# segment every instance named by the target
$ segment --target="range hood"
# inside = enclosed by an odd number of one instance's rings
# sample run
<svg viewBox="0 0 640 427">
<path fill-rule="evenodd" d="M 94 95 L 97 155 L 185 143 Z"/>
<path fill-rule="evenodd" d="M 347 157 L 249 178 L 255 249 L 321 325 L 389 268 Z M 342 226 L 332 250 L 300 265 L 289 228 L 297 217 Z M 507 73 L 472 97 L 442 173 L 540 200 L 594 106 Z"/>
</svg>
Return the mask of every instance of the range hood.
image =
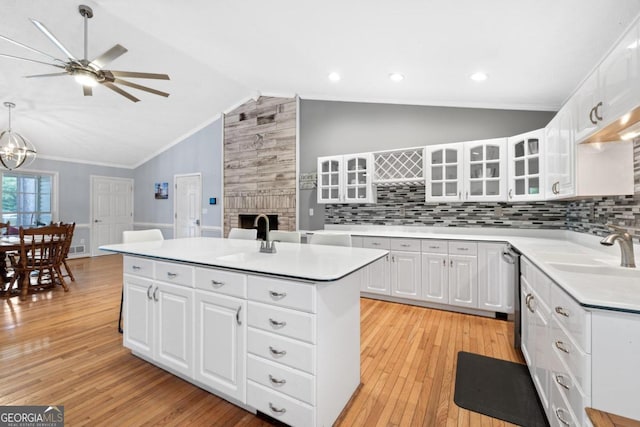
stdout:
<svg viewBox="0 0 640 427">
<path fill-rule="evenodd" d="M 630 141 L 640 137 L 640 107 L 638 107 L 616 120 L 584 140 L 580 143 L 587 143 L 608 142 L 625 140 Z"/>
</svg>

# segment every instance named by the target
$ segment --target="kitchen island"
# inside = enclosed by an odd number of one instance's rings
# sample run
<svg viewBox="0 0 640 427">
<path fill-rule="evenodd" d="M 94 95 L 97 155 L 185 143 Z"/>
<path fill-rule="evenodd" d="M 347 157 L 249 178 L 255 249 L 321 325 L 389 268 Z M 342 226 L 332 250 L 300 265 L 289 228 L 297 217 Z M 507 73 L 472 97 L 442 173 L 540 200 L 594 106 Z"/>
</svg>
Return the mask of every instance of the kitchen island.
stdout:
<svg viewBox="0 0 640 427">
<path fill-rule="evenodd" d="M 102 246 L 102 250 L 124 254 L 124 345 L 136 355 L 235 404 L 253 412 L 259 411 L 290 425 L 332 425 L 360 383 L 360 351 L 359 270 L 387 254 L 385 250 L 279 243 L 275 254 L 259 253 L 259 242 L 216 238 L 192 238 Z"/>
</svg>

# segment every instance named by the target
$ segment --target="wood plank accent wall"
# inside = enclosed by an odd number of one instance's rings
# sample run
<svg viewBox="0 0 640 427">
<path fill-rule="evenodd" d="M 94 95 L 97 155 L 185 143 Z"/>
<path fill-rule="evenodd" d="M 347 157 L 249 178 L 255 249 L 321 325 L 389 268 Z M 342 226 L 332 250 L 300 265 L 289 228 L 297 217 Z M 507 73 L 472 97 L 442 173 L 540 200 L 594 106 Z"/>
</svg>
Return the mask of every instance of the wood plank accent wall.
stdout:
<svg viewBox="0 0 640 427">
<path fill-rule="evenodd" d="M 228 235 L 230 228 L 238 227 L 238 214 L 257 214 L 261 213 L 278 215 L 278 229 L 292 231 L 296 229 L 296 126 L 297 103 L 295 98 L 260 97 L 256 100 L 251 100 L 224 116 L 224 236 Z"/>
</svg>

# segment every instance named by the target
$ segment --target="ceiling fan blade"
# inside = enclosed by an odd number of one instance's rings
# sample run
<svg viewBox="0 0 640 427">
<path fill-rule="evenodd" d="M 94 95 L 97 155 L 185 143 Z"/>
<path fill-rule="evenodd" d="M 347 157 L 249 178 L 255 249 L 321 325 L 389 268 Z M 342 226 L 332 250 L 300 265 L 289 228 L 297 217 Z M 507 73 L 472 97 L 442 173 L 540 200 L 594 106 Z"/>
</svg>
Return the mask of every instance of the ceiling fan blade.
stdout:
<svg viewBox="0 0 640 427">
<path fill-rule="evenodd" d="M 140 78 L 153 79 L 170 80 L 169 76 L 165 74 L 146 73 L 140 72 L 116 71 L 110 70 L 111 74 L 116 77 L 121 77 Z"/>
<path fill-rule="evenodd" d="M 119 44 L 117 44 L 111 48 L 97 57 L 89 64 L 97 70 L 102 69 L 106 65 L 114 60 L 128 51 L 127 49 Z"/>
<path fill-rule="evenodd" d="M 92 87 L 87 85 L 83 85 L 83 92 L 84 96 L 92 96 Z"/>
<path fill-rule="evenodd" d="M 29 18 L 36 27 L 48 38 L 70 59 L 74 61 L 78 62 L 78 59 L 67 49 L 62 44 L 43 24 L 33 18 Z"/>
<path fill-rule="evenodd" d="M 116 92 L 134 102 L 139 102 L 140 100 L 134 96 L 127 92 L 116 86 L 112 83 L 108 82 L 104 82 L 101 84 Z"/>
<path fill-rule="evenodd" d="M 46 77 L 61 76 L 65 76 L 70 74 L 66 72 L 61 72 L 63 73 L 51 73 L 47 74 L 29 75 L 25 76 L 25 78 L 35 78 Z"/>
<path fill-rule="evenodd" d="M 24 44 L 16 41 L 5 36 L 0 35 L 0 39 L 2 39 L 18 46 L 36 53 L 43 55 L 56 61 L 65 62 L 48 54 L 44 52 Z"/>
<path fill-rule="evenodd" d="M 0 56 L 13 59 L 25 61 L 38 63 L 51 66 L 58 68 L 64 69 L 65 67 L 61 65 L 53 64 L 45 62 L 17 56 L 5 54 L 0 53 Z"/>
<path fill-rule="evenodd" d="M 120 79 L 116 78 L 113 83 L 115 83 L 123 85 L 144 91 L 155 94 L 161 96 L 168 97 L 170 93 L 163 92 L 155 89 L 140 85 L 135 83 Z"/>
</svg>

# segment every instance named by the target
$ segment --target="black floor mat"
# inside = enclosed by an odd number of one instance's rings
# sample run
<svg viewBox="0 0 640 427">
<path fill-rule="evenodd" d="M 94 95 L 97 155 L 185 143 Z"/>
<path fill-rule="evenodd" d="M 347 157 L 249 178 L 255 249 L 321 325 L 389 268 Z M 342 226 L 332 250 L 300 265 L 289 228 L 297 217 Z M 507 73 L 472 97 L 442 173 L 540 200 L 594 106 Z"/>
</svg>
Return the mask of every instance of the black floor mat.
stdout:
<svg viewBox="0 0 640 427">
<path fill-rule="evenodd" d="M 547 427 L 548 423 L 533 383 L 526 365 L 511 362 L 466 352 L 459 352 L 458 357 L 455 384 L 454 402 L 460 407 L 525 427 Z"/>
</svg>

